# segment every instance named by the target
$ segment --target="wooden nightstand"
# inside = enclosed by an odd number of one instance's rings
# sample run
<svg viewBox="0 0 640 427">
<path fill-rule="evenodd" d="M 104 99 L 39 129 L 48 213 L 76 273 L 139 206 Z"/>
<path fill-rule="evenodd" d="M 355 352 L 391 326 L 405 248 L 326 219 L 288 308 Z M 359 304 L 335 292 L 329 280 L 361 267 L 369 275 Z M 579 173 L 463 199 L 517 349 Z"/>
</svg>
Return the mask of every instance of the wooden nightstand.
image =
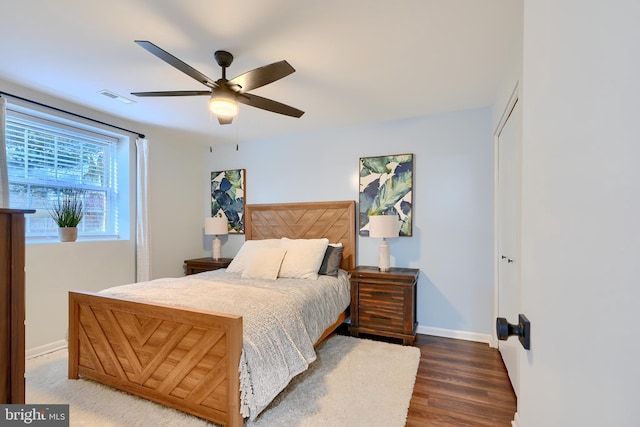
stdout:
<svg viewBox="0 0 640 427">
<path fill-rule="evenodd" d="M 190 259 L 184 261 L 185 267 L 185 275 L 188 275 L 225 268 L 229 265 L 232 260 L 231 258 L 222 258 L 215 260 L 209 256 L 204 258 Z"/>
<path fill-rule="evenodd" d="M 416 318 L 416 290 L 419 270 L 407 268 L 392 268 L 387 272 L 380 272 L 377 267 L 369 266 L 360 266 L 350 272 L 351 276 L 351 306 L 350 310 L 351 322 L 349 329 L 352 335 L 357 337 L 361 333 L 402 339 L 403 344 L 413 344 L 416 336 L 417 323 Z"/>
</svg>

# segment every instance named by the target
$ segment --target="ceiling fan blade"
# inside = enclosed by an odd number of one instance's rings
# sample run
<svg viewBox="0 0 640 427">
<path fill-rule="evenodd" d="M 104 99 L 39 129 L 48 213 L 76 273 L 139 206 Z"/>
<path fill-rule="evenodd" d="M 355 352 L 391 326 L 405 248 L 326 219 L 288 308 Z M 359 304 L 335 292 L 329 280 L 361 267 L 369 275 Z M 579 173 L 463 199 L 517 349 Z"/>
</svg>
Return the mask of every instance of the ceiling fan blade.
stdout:
<svg viewBox="0 0 640 427">
<path fill-rule="evenodd" d="M 238 92 L 243 93 L 258 88 L 287 76 L 296 70 L 285 60 L 254 69 L 234 78 L 228 82 L 230 86 L 237 85 L 238 87 Z"/>
<path fill-rule="evenodd" d="M 250 106 L 277 113 L 298 118 L 302 116 L 304 112 L 293 107 L 265 98 L 255 95 L 245 93 L 237 96 L 237 101 Z"/>
<path fill-rule="evenodd" d="M 130 94 L 140 97 L 152 97 L 173 96 L 194 96 L 207 95 L 211 95 L 212 91 L 154 91 L 150 92 L 133 92 Z"/>
<path fill-rule="evenodd" d="M 192 67 L 149 41 L 136 40 L 135 43 L 139 45 L 151 53 L 194 79 L 207 86 L 214 88 L 218 87 L 216 82 Z"/>
<path fill-rule="evenodd" d="M 218 116 L 218 120 L 221 125 L 230 124 L 232 123 L 233 117 L 228 117 Z"/>
</svg>

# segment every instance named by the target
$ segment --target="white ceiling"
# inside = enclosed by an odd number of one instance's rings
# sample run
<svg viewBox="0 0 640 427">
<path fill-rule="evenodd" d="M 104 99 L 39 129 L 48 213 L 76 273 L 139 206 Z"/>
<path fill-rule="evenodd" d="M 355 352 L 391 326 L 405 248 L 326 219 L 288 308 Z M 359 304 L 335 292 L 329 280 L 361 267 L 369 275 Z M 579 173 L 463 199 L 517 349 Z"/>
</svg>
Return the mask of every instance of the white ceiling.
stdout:
<svg viewBox="0 0 640 427">
<path fill-rule="evenodd" d="M 492 104 L 505 71 L 514 36 L 521 28 L 522 0 L 115 0 L 104 1 L 70 0 L 13 1 L 0 0 L 3 18 L 0 27 L 0 78 L 100 111 L 139 122 L 190 130 L 205 134 L 214 142 L 241 141 L 488 106 Z M 241 105 L 240 115 L 232 125 L 220 126 L 207 110 L 207 97 L 136 98 L 129 92 L 165 90 L 203 90 L 207 88 L 135 44 L 133 40 L 149 40 L 216 81 L 222 72 L 213 57 L 214 50 L 229 50 L 236 58 L 226 74 L 229 79 L 254 68 L 285 59 L 297 70 L 295 74 L 251 92 L 305 110 L 304 117 L 297 119 Z M 105 89 L 137 101 L 127 106 L 97 93 Z"/>
</svg>

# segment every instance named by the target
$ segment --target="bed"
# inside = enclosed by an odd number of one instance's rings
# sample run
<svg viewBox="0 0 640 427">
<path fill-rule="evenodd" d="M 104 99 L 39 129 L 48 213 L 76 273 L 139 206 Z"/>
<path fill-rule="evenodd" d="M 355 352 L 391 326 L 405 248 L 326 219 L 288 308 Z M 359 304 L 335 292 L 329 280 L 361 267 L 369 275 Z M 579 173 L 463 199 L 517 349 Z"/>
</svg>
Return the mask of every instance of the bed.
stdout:
<svg viewBox="0 0 640 427">
<path fill-rule="evenodd" d="M 245 354 L 242 315 L 185 307 L 179 305 L 144 301 L 137 298 L 95 292 L 70 291 L 69 296 L 69 378 L 76 379 L 81 376 L 175 408 L 221 425 L 240 426 L 244 423 L 241 400 L 241 388 L 246 390 L 246 384 L 241 386 Z M 247 241 L 275 239 L 313 239 L 326 238 L 329 242 L 342 244 L 341 269 L 347 271 L 354 268 L 356 256 L 355 202 L 351 201 L 247 205 L 245 212 L 245 237 Z M 348 308 L 336 315 L 330 326 L 314 335 L 319 335 L 314 344 L 320 343 L 347 318 Z M 201 280 L 188 275 L 184 280 Z"/>
</svg>

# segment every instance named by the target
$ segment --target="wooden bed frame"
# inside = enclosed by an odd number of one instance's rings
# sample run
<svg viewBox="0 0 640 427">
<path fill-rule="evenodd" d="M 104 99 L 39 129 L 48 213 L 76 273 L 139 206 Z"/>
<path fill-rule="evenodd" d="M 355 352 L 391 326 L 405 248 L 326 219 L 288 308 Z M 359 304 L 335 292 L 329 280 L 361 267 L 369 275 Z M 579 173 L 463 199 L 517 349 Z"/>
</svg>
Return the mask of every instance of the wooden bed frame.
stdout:
<svg viewBox="0 0 640 427">
<path fill-rule="evenodd" d="M 81 376 L 183 411 L 222 425 L 242 427 L 244 420 L 240 413 L 239 375 L 238 369 L 243 339 L 242 316 L 139 302 L 133 300 L 89 292 L 71 291 L 69 295 L 69 378 L 76 379 Z M 247 240 L 285 237 L 305 239 L 327 237 L 331 243 L 341 242 L 344 246 L 341 268 L 348 270 L 355 268 L 356 240 L 355 201 L 247 205 L 245 212 L 245 236 Z M 325 339 L 347 316 L 346 311 L 324 333 L 318 343 Z"/>
</svg>

